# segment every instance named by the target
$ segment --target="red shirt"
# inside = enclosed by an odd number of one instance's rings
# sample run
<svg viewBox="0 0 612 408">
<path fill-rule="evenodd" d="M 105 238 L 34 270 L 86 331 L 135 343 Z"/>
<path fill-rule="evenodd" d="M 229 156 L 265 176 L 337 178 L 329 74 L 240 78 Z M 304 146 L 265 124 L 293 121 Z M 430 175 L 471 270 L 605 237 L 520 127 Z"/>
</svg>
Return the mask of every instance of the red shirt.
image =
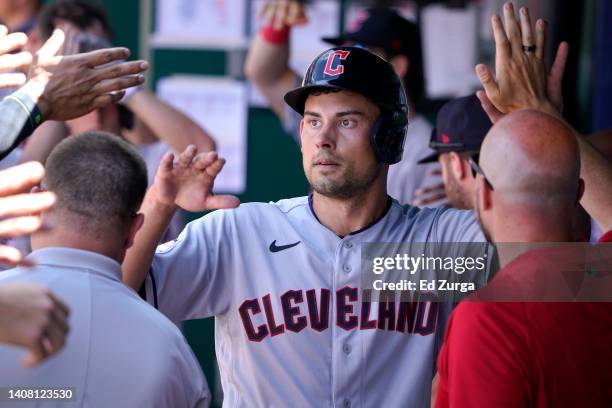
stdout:
<svg viewBox="0 0 612 408">
<path fill-rule="evenodd" d="M 454 311 L 448 324 L 445 342 L 441 350 L 438 363 L 440 380 L 435 408 L 452 407 L 597 407 L 612 406 L 612 303 L 596 302 L 513 302 L 484 302 L 464 301 Z M 528 256 L 522 256 L 505 267 L 482 291 L 495 291 L 495 281 L 510 276 L 525 275 L 549 266 L 554 268 L 559 262 Z"/>
<path fill-rule="evenodd" d="M 612 230 L 611 230 L 602 235 L 598 241 L 598 243 L 603 243 L 612 242 Z"/>
</svg>

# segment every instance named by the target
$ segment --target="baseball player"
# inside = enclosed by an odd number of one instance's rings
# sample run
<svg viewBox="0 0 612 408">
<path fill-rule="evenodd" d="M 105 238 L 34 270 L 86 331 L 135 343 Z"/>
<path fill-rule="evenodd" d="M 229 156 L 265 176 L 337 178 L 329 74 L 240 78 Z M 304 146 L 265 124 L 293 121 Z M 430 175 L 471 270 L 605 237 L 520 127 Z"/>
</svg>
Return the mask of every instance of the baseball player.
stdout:
<svg viewBox="0 0 612 408">
<path fill-rule="evenodd" d="M 442 176 L 449 205 L 454 208 L 473 209 L 473 202 L 475 174 L 471 168 L 470 161 L 478 162 L 480 146 L 491 126 L 491 122 L 484 111 L 478 98 L 473 94 L 468 96 L 453 99 L 442 106 L 437 115 L 436 128 L 432 131 L 429 145 L 435 152 L 418 160 L 419 164 L 434 162 L 439 162 L 442 170 Z"/>
<path fill-rule="evenodd" d="M 311 63 L 301 87 L 286 93 L 285 102 L 303 116 L 300 129 L 304 171 L 312 187 L 312 195 L 267 203 L 246 203 L 234 209 L 217 210 L 189 224 L 176 241 L 154 248 L 177 205 L 192 211 L 238 206 L 236 197 L 212 195 L 213 181 L 225 162 L 213 153 L 196 154 L 194 147 L 184 151 L 174 163 L 170 154 L 165 157 L 142 207 L 146 221 L 123 265 L 125 283 L 138 290 L 146 277 L 146 299 L 174 321 L 215 316 L 216 350 L 226 406 L 328 406 L 345 407 L 396 406 L 429 407 L 431 383 L 443 330 L 452 305 L 424 300 L 370 302 L 362 290 L 360 267 L 362 243 L 369 242 L 472 242 L 485 241 L 472 212 L 450 209 L 422 209 L 401 205 L 386 194 L 388 167 L 400 161 L 407 124 L 406 95 L 391 64 L 360 47 L 336 47 L 322 53 Z"/>
<path fill-rule="evenodd" d="M 430 206 L 442 204 L 443 190 L 436 188 L 443 182 L 437 175 L 440 169 L 438 164 L 417 165 L 418 159 L 433 152 L 428 146 L 431 124 L 413 108 L 418 107 L 424 98 L 425 84 L 419 26 L 401 16 L 392 9 L 384 7 L 374 7 L 362 11 L 349 26 L 347 31 L 338 37 L 321 39 L 329 44 L 345 46 L 360 44 L 389 61 L 404 83 L 407 94 L 411 124 L 406 143 L 408 147 L 399 163 L 389 169 L 387 192 L 401 203 L 416 203 Z M 257 87 L 282 122 L 285 130 L 299 142 L 301 116 L 286 105 L 283 99 L 284 94 L 300 84 L 302 78 L 289 67 L 289 39 L 292 28 L 306 22 L 303 6 L 298 0 L 273 0 L 265 3 L 260 13 L 263 17 L 264 24 L 260 32 L 254 38 L 245 61 L 245 74 Z M 418 190 L 430 192 L 417 194 Z"/>
</svg>

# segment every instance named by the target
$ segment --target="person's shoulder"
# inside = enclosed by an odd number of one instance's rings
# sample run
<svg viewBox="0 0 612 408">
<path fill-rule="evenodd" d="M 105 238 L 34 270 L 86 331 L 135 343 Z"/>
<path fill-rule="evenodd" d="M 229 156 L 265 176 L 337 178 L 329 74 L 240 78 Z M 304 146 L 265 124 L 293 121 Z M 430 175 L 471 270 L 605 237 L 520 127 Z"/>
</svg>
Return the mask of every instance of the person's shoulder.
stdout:
<svg viewBox="0 0 612 408">
<path fill-rule="evenodd" d="M 0 284 L 3 284 L 15 282 L 21 280 L 22 277 L 24 272 L 22 268 L 11 268 L 13 269 L 9 269 L 1 271 L 0 272 Z"/>
<path fill-rule="evenodd" d="M 247 222 L 251 221 L 256 222 L 282 216 L 294 215 L 298 211 L 308 208 L 308 196 L 280 200 L 276 202 L 255 202 L 241 203 L 237 208 L 215 210 L 194 221 L 195 224 L 213 225 L 214 224 L 233 224 L 239 222 Z"/>
<path fill-rule="evenodd" d="M 251 202 L 239 204 L 238 208 L 218 210 L 211 213 L 208 215 L 220 217 L 231 215 L 240 217 L 265 214 L 288 213 L 298 209 L 302 209 L 308 206 L 308 196 L 299 197 L 284 199 L 274 202 Z"/>
<path fill-rule="evenodd" d="M 524 318 L 520 317 L 525 315 L 525 304 L 521 302 L 476 301 L 477 297 L 469 297 L 458 304 L 453 313 L 454 326 L 459 325 L 467 332 L 484 331 L 491 331 L 498 327 L 515 327 Z"/>
<path fill-rule="evenodd" d="M 469 210 L 460 210 L 444 206 L 440 207 L 419 207 L 408 204 L 400 204 L 397 200 L 393 199 L 392 210 L 398 213 L 401 219 L 407 222 L 444 222 L 453 221 L 457 222 L 470 221 L 475 221 L 475 216 L 473 211 Z"/>
<path fill-rule="evenodd" d="M 183 338 L 181 333 L 177 326 L 155 308 L 145 301 L 132 290 L 126 287 L 119 287 L 118 283 L 112 282 L 111 285 L 115 286 L 114 291 L 114 296 L 117 302 L 122 303 L 129 312 L 130 320 L 134 322 L 134 328 L 140 333 L 145 336 L 155 333 L 155 337 L 161 342 L 171 343 Z"/>
</svg>

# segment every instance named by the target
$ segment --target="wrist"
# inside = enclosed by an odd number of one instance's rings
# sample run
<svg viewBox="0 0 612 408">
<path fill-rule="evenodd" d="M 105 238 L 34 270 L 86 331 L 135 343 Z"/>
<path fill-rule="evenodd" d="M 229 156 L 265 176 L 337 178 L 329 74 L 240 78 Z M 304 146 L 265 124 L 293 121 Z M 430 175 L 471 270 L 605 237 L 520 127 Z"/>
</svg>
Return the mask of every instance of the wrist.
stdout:
<svg viewBox="0 0 612 408">
<path fill-rule="evenodd" d="M 44 85 L 39 82 L 35 80 L 30 80 L 22 87 L 19 90 L 29 96 L 34 102 L 37 108 L 38 113 L 42 118 L 48 118 L 49 109 L 49 105 L 45 99 L 43 95 L 44 91 Z"/>
<path fill-rule="evenodd" d="M 287 43 L 289 39 L 290 31 L 290 27 L 287 25 L 283 25 L 281 29 L 277 29 L 269 25 L 262 27 L 261 32 L 262 36 L 268 43 L 278 45 Z"/>
<path fill-rule="evenodd" d="M 556 117 L 562 117 L 562 115 L 557 108 L 553 103 L 547 100 L 541 102 L 536 106 L 536 110 L 549 114 Z"/>
<path fill-rule="evenodd" d="M 165 215 L 173 213 L 176 211 L 177 207 L 173 199 L 171 199 L 160 192 L 156 184 L 153 184 L 150 188 L 146 195 L 143 206 L 145 205 L 160 215 Z"/>
</svg>

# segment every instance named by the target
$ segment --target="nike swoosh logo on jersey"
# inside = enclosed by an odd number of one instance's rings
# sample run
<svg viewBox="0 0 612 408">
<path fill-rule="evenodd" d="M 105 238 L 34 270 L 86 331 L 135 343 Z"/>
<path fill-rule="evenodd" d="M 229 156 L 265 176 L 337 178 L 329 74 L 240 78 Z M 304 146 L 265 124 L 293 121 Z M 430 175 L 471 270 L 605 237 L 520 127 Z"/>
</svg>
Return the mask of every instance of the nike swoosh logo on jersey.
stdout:
<svg viewBox="0 0 612 408">
<path fill-rule="evenodd" d="M 285 245 L 276 245 L 276 240 L 275 240 L 270 244 L 269 248 L 270 252 L 274 253 L 288 249 L 298 245 L 302 241 L 298 241 L 294 243 Z"/>
</svg>

